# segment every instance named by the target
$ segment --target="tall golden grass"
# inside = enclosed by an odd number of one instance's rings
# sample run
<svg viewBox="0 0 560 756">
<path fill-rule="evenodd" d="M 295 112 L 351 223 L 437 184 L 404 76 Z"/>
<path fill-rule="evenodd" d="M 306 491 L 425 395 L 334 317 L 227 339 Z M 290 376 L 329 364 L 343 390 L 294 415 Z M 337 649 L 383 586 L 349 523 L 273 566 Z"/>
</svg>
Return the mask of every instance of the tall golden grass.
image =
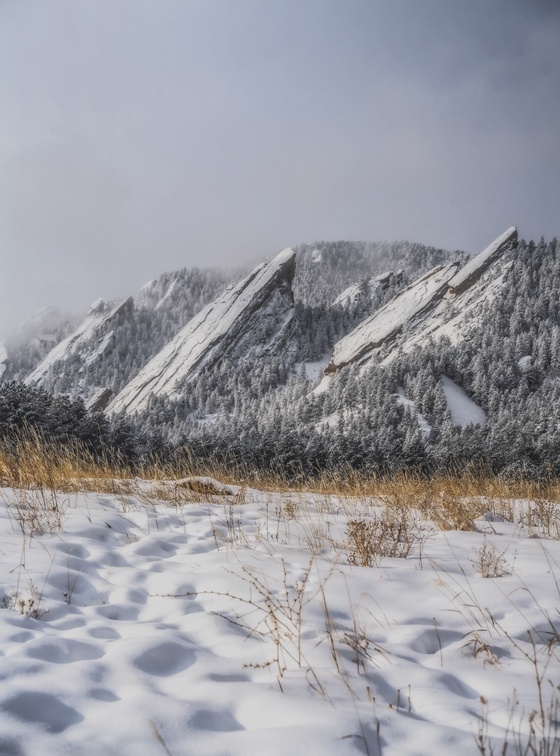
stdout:
<svg viewBox="0 0 560 756">
<path fill-rule="evenodd" d="M 437 501 L 437 509 L 444 520 L 446 509 L 452 509 L 457 522 L 464 515 L 466 525 L 475 513 L 484 511 L 485 501 L 518 499 L 560 501 L 560 480 L 552 477 L 544 480 L 506 480 L 483 470 L 471 470 L 428 476 L 405 471 L 381 476 L 363 474 L 354 470 L 334 473 L 327 471 L 310 478 L 301 477 L 294 481 L 279 471 L 252 472 L 238 463 L 233 464 L 196 461 L 186 453 L 181 458 L 165 463 L 157 459 L 133 469 L 123 461 L 116 461 L 94 455 L 77 441 L 55 444 L 34 429 L 29 428 L 5 441 L 0 441 L 0 484 L 14 488 L 43 487 L 61 491 L 92 490 L 100 486 L 104 488 L 112 481 L 137 477 L 147 480 L 175 480 L 191 476 L 209 476 L 226 483 L 272 491 L 312 492 L 363 499 L 374 498 L 396 506 L 412 505 L 429 515 Z M 457 511 L 458 502 L 464 502 L 464 513 Z"/>
</svg>

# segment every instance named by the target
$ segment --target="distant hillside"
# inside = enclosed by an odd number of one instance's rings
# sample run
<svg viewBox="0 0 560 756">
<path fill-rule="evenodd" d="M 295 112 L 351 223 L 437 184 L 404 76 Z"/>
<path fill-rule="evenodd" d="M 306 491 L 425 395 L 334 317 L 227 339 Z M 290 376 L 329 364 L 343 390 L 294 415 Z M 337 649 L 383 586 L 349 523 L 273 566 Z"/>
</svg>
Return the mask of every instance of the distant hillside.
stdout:
<svg viewBox="0 0 560 756">
<path fill-rule="evenodd" d="M 86 319 L 69 334 L 69 320 L 62 323 L 51 339 L 59 341 L 25 376 L 29 386 L 79 397 L 107 410 L 109 423 L 119 423 L 133 458 L 150 450 L 172 456 L 187 447 L 191 456 L 210 457 L 255 469 L 277 468 L 294 475 L 353 468 L 373 474 L 411 468 L 427 472 L 476 465 L 509 475 L 541 476 L 560 473 L 560 252 L 557 241 L 521 242 L 512 227 L 474 258 L 412 244 L 318 243 L 287 250 L 244 276 L 197 270 L 168 274 L 147 285 L 135 296 L 117 303 L 95 303 Z M 25 346 L 7 345 L 5 380 L 15 376 L 14 366 L 29 364 L 37 331 Z"/>
</svg>

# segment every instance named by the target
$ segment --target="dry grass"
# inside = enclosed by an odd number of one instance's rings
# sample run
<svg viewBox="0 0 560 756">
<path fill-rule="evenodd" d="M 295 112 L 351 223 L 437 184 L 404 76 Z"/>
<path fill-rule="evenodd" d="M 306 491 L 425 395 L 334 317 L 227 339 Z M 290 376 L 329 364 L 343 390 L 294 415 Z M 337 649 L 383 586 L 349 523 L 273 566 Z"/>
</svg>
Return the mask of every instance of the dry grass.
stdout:
<svg viewBox="0 0 560 756">
<path fill-rule="evenodd" d="M 0 482 L 5 486 L 21 489 L 45 488 L 54 491 L 69 492 L 88 489 L 90 482 L 96 486 L 96 490 L 105 490 L 107 481 L 131 477 L 130 471 L 123 465 L 110 464 L 106 461 L 97 459 L 84 447 L 75 442 L 69 442 L 65 445 L 54 445 L 35 430 L 29 429 L 7 443 L 0 442 Z"/>
<path fill-rule="evenodd" d="M 406 558 L 417 551 L 421 553 L 425 542 L 431 535 L 424 521 L 415 515 L 415 511 L 409 508 L 391 506 L 383 509 L 381 515 L 374 515 L 370 520 L 349 520 L 347 531 L 349 550 L 349 563 L 361 566 L 376 566 L 383 557 Z"/>
<path fill-rule="evenodd" d="M 345 475 L 324 473 L 320 476 L 295 483 L 277 472 L 251 474 L 237 463 L 233 466 L 197 463 L 186 454 L 177 463 L 165 464 L 156 461 L 134 470 L 126 465 L 98 459 L 76 442 L 55 446 L 30 428 L 9 444 L 0 442 L 0 481 L 2 485 L 18 489 L 39 490 L 55 492 L 100 491 L 122 496 L 141 496 L 141 481 L 151 481 L 150 498 L 163 500 L 180 505 L 191 502 L 228 499 L 234 503 L 243 503 L 248 486 L 264 491 L 295 494 L 286 506 L 286 515 L 290 520 L 298 515 L 297 493 L 311 492 L 326 499 L 353 500 L 371 507 L 384 505 L 396 525 L 389 528 L 391 532 L 400 528 L 398 543 L 402 542 L 402 527 L 411 532 L 421 520 L 428 520 L 441 530 L 476 530 L 476 520 L 487 513 L 511 522 L 517 520 L 513 500 L 524 500 L 532 503 L 519 522 L 537 537 L 560 538 L 560 480 L 507 482 L 496 476 L 471 471 L 428 477 L 401 472 L 387 477 L 366 476 L 350 470 Z M 360 521 L 363 517 L 355 516 L 353 520 Z"/>
</svg>

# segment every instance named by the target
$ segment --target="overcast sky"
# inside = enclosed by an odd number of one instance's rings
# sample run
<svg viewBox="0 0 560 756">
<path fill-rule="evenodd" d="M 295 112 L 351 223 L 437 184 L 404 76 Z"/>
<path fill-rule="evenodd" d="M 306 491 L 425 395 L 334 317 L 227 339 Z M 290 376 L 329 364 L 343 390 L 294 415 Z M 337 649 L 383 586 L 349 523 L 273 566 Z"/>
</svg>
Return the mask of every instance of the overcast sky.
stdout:
<svg viewBox="0 0 560 756">
<path fill-rule="evenodd" d="M 560 235 L 560 1 L 551 0 L 0 0 L 0 332 L 50 302 L 71 310 L 85 307 L 93 300 L 132 293 L 161 272 L 185 266 L 231 264 L 265 258 L 288 245 L 317 240 L 408 240 L 476 252 L 512 224 L 527 238 Z"/>
</svg>

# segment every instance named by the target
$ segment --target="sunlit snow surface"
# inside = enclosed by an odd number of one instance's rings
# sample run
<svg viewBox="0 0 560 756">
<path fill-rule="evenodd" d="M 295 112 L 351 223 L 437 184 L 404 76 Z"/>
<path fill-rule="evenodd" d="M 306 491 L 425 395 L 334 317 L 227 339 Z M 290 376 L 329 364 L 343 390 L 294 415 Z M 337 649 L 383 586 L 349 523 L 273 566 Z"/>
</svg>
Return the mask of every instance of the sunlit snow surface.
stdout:
<svg viewBox="0 0 560 756">
<path fill-rule="evenodd" d="M 478 520 L 478 532 L 442 531 L 425 524 L 423 548 L 405 559 L 382 558 L 374 567 L 350 566 L 346 532 L 349 520 L 371 516 L 362 503 L 325 496 L 267 494 L 254 491 L 175 506 L 157 501 L 158 489 L 141 485 L 127 494 L 59 494 L 63 530 L 31 536 L 23 534 L 17 518 L 35 504 L 57 502 L 34 491 L 0 490 L 0 571 L 4 608 L 0 608 L 0 753 L 33 756 L 40 754 L 105 754 L 118 756 L 290 754 L 323 755 L 382 754 L 474 754 L 482 696 L 487 700 L 490 731 L 501 742 L 514 689 L 526 713 L 538 706 L 528 630 L 532 631 L 540 670 L 548 660 L 543 691 L 550 695 L 549 678 L 558 683 L 560 668 L 551 630 L 558 630 L 560 542 L 494 515 Z M 485 544 L 503 555 L 505 576 L 493 579 L 479 576 L 477 551 Z M 39 619 L 28 617 L 34 592 Z M 518 502 L 512 508 L 521 512 L 530 504 Z M 298 595 L 303 607 L 299 623 Z M 487 607 L 498 624 L 492 626 Z"/>
</svg>

